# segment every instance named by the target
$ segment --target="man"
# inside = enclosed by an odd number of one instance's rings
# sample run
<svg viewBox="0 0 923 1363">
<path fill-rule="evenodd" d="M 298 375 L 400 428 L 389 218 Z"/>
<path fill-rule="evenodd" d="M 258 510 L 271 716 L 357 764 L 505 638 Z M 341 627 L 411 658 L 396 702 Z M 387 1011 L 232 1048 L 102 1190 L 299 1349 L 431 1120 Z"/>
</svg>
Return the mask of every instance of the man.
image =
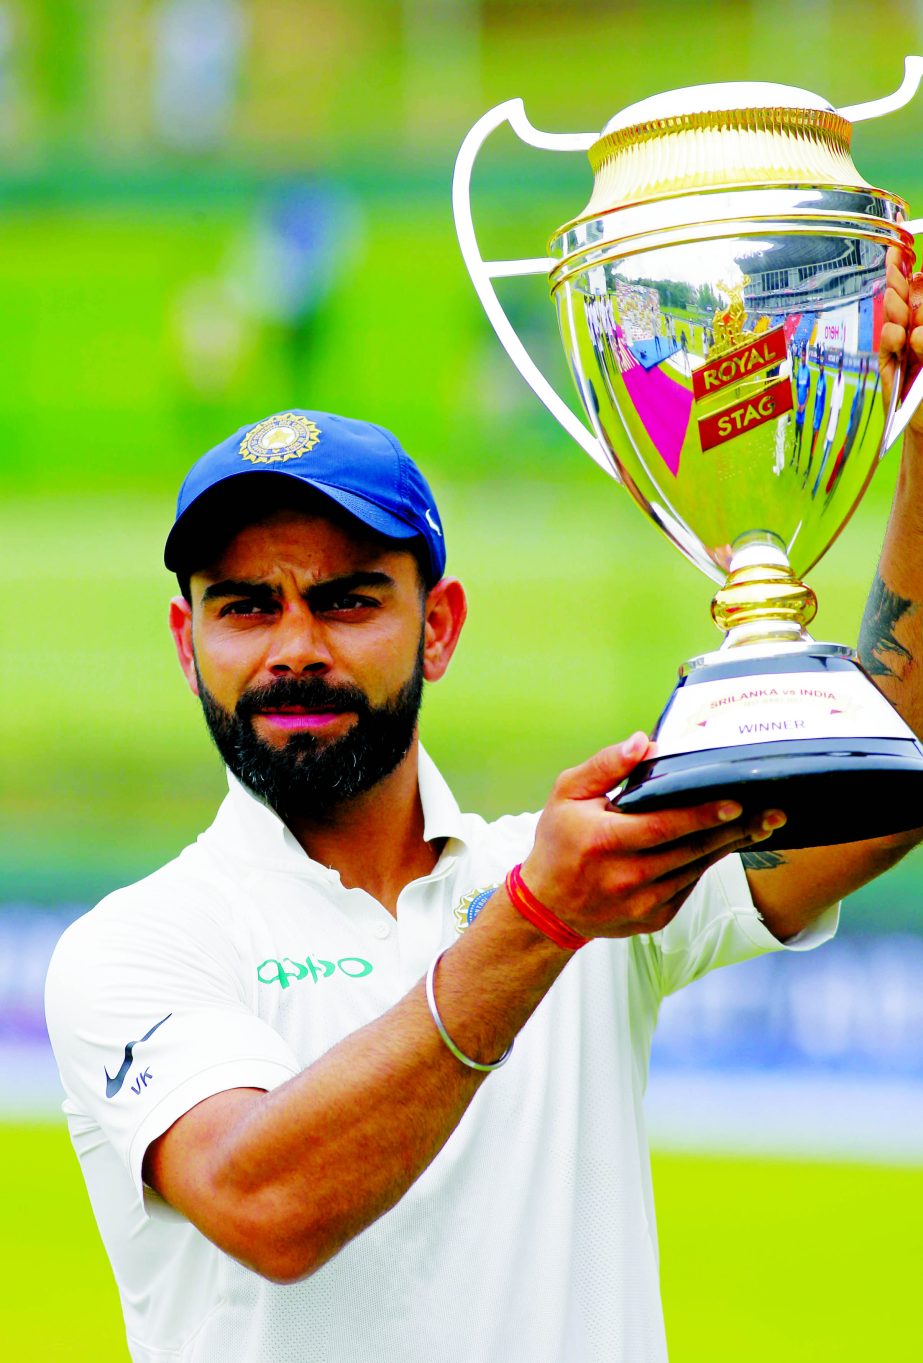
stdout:
<svg viewBox="0 0 923 1363">
<path fill-rule="evenodd" d="M 806 486 L 811 473 L 812 464 L 820 429 L 825 415 L 827 382 L 825 369 L 826 365 L 826 351 L 824 347 L 818 347 L 817 357 L 819 369 L 815 391 L 812 419 L 812 435 L 807 466 L 802 481 L 802 487 Z"/>
<path fill-rule="evenodd" d="M 165 557 L 183 586 L 170 615 L 180 663 L 230 771 L 230 792 L 213 826 L 171 865 L 107 899 L 62 937 L 47 980 L 48 1024 L 64 1080 L 70 1129 L 119 1286 L 133 1359 L 418 1363 L 438 1358 L 460 1363 L 644 1363 L 665 1358 L 649 1168 L 641 1108 L 649 1045 L 661 997 L 716 965 L 786 946 L 798 950 L 830 935 L 829 903 L 897 859 L 911 837 L 743 861 L 785 818 L 772 809 L 747 822 L 729 801 L 642 817 L 618 814 L 606 795 L 650 750 L 639 734 L 559 776 L 543 813 L 486 823 L 460 811 L 417 739 L 420 686 L 445 674 L 465 617 L 462 585 L 444 574 L 442 526 L 424 478 L 386 431 L 321 413 L 287 412 L 246 427 L 200 460 L 184 483 Z M 913 645 L 913 603 L 923 592 L 919 553 L 880 610 L 904 642 L 871 633 L 869 647 L 882 666 Z M 919 534 L 912 505 L 899 507 L 888 542 L 900 552 Z M 902 348 L 910 310 L 895 287 L 889 345 Z M 915 689 L 894 672 L 893 689 L 907 714 Z"/>
<path fill-rule="evenodd" d="M 825 490 L 828 496 L 835 490 L 857 439 L 866 399 L 866 388 L 870 364 L 868 356 L 861 356 L 844 442 L 838 453 L 826 485 Z M 878 378 L 877 372 L 875 383 L 877 390 Z"/>
<path fill-rule="evenodd" d="M 821 461 L 811 492 L 812 498 L 816 498 L 836 435 L 845 394 L 844 360 L 845 352 L 840 350 L 837 374 L 833 387 Z"/>
<path fill-rule="evenodd" d="M 797 405 L 795 421 L 795 437 L 793 445 L 793 462 L 797 471 L 800 466 L 800 458 L 807 402 L 810 393 L 811 381 L 810 369 L 808 364 L 807 345 L 803 341 L 801 349 L 801 361 L 796 373 L 796 389 Z"/>
</svg>

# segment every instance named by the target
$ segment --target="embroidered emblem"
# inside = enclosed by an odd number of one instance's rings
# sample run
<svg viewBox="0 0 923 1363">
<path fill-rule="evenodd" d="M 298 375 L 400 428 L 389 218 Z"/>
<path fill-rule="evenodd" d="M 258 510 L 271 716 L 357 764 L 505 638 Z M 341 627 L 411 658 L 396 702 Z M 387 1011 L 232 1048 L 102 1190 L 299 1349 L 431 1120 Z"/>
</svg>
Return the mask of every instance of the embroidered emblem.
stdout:
<svg viewBox="0 0 923 1363">
<path fill-rule="evenodd" d="M 283 412 L 265 419 L 254 426 L 243 439 L 239 448 L 243 459 L 255 464 L 264 464 L 284 462 L 297 458 L 314 447 L 320 438 L 321 432 L 314 422 L 303 416 L 290 412 Z"/>
<path fill-rule="evenodd" d="M 459 934 L 465 931 L 478 915 L 498 887 L 495 885 L 473 890 L 463 897 L 453 911 L 456 930 Z"/>
</svg>

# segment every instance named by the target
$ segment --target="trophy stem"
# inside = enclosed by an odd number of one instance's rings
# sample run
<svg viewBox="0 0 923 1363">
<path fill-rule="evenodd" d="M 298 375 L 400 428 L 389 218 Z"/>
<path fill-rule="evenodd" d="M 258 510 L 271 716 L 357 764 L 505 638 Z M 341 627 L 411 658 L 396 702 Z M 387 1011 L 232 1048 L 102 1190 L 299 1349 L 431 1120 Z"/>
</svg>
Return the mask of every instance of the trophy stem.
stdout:
<svg viewBox="0 0 923 1363">
<path fill-rule="evenodd" d="M 727 581 L 713 597 L 711 609 L 717 627 L 726 633 L 724 648 L 761 643 L 786 643 L 811 641 L 805 627 L 816 615 L 817 601 L 814 591 L 795 576 L 782 550 L 764 542 L 760 544 L 749 543 L 733 556 Z"/>
</svg>

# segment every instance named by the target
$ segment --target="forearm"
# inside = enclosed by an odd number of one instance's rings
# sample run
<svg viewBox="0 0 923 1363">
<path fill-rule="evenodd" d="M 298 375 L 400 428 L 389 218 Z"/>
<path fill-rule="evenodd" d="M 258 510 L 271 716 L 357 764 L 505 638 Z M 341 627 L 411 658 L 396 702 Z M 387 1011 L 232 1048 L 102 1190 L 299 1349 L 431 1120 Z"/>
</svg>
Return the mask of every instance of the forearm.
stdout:
<svg viewBox="0 0 923 1363">
<path fill-rule="evenodd" d="M 923 734 L 923 688 L 920 665 L 923 660 L 923 486 L 923 435 L 907 432 L 898 482 L 877 574 L 868 598 L 860 632 L 859 651 L 861 661 L 875 682 L 917 734 Z"/>
<path fill-rule="evenodd" d="M 923 736 L 923 461 L 923 435 L 910 429 L 905 437 L 898 481 L 876 578 L 871 589 L 861 625 L 858 650 L 861 661 L 874 682 L 916 733 Z M 889 837 L 834 847 L 781 852 L 764 850 L 742 853 L 754 900 L 774 934 L 784 940 L 798 932 L 825 906 L 849 894 L 893 865 L 919 840 L 917 829 Z"/>
<path fill-rule="evenodd" d="M 386 1013 L 330 1050 L 308 1069 L 269 1094 L 243 1088 L 212 1096 L 183 1115 L 149 1147 L 143 1173 L 148 1183 L 217 1245 L 268 1277 L 288 1282 L 310 1274 L 392 1206 L 432 1162 L 465 1113 L 484 1076 L 458 1060 L 441 1040 L 429 1012 L 422 984 L 417 986 Z M 505 888 L 496 891 L 478 917 L 442 959 L 436 978 L 437 1002 L 449 1037 L 471 1059 L 487 1064 L 502 1056 L 572 956 L 521 915 L 537 915 L 558 939 L 618 938 L 660 931 L 671 921 L 704 872 L 724 856 L 769 836 L 766 820 L 743 821 L 741 806 L 721 801 L 649 815 L 623 815 L 606 796 L 650 752 L 649 740 L 639 733 L 622 745 L 613 745 L 559 776 L 537 825 L 534 846 L 522 866 L 529 899 L 518 889 L 522 913 L 512 907 Z"/>
<path fill-rule="evenodd" d="M 439 1039 L 420 983 L 379 1019 L 344 1039 L 299 1076 L 242 1108 L 231 1129 L 222 1134 L 212 1164 L 210 1196 L 197 1202 L 194 1219 L 206 1235 L 268 1276 L 289 1282 L 312 1273 L 362 1230 L 395 1205 L 440 1151 L 486 1076 L 461 1064 Z M 436 981 L 436 999 L 448 1033 L 465 1053 L 481 1062 L 492 1062 L 507 1048 L 570 958 L 518 917 L 501 889 L 476 922 L 441 960 Z"/>
</svg>

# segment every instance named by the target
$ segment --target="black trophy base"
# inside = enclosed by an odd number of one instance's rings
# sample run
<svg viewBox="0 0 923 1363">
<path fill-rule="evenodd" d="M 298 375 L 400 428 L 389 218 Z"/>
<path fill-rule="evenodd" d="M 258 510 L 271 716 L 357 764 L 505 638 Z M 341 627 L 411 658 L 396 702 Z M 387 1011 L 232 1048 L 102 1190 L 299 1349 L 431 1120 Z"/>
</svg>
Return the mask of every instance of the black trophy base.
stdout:
<svg viewBox="0 0 923 1363">
<path fill-rule="evenodd" d="M 758 848 L 791 849 L 858 841 L 923 826 L 923 745 L 913 739 L 872 738 L 841 740 L 787 740 L 677 754 L 644 762 L 632 774 L 615 802 L 621 811 L 636 813 L 683 807 L 723 798 L 737 800 L 743 807 L 745 818 L 769 809 L 782 809 L 788 822 Z"/>
</svg>

